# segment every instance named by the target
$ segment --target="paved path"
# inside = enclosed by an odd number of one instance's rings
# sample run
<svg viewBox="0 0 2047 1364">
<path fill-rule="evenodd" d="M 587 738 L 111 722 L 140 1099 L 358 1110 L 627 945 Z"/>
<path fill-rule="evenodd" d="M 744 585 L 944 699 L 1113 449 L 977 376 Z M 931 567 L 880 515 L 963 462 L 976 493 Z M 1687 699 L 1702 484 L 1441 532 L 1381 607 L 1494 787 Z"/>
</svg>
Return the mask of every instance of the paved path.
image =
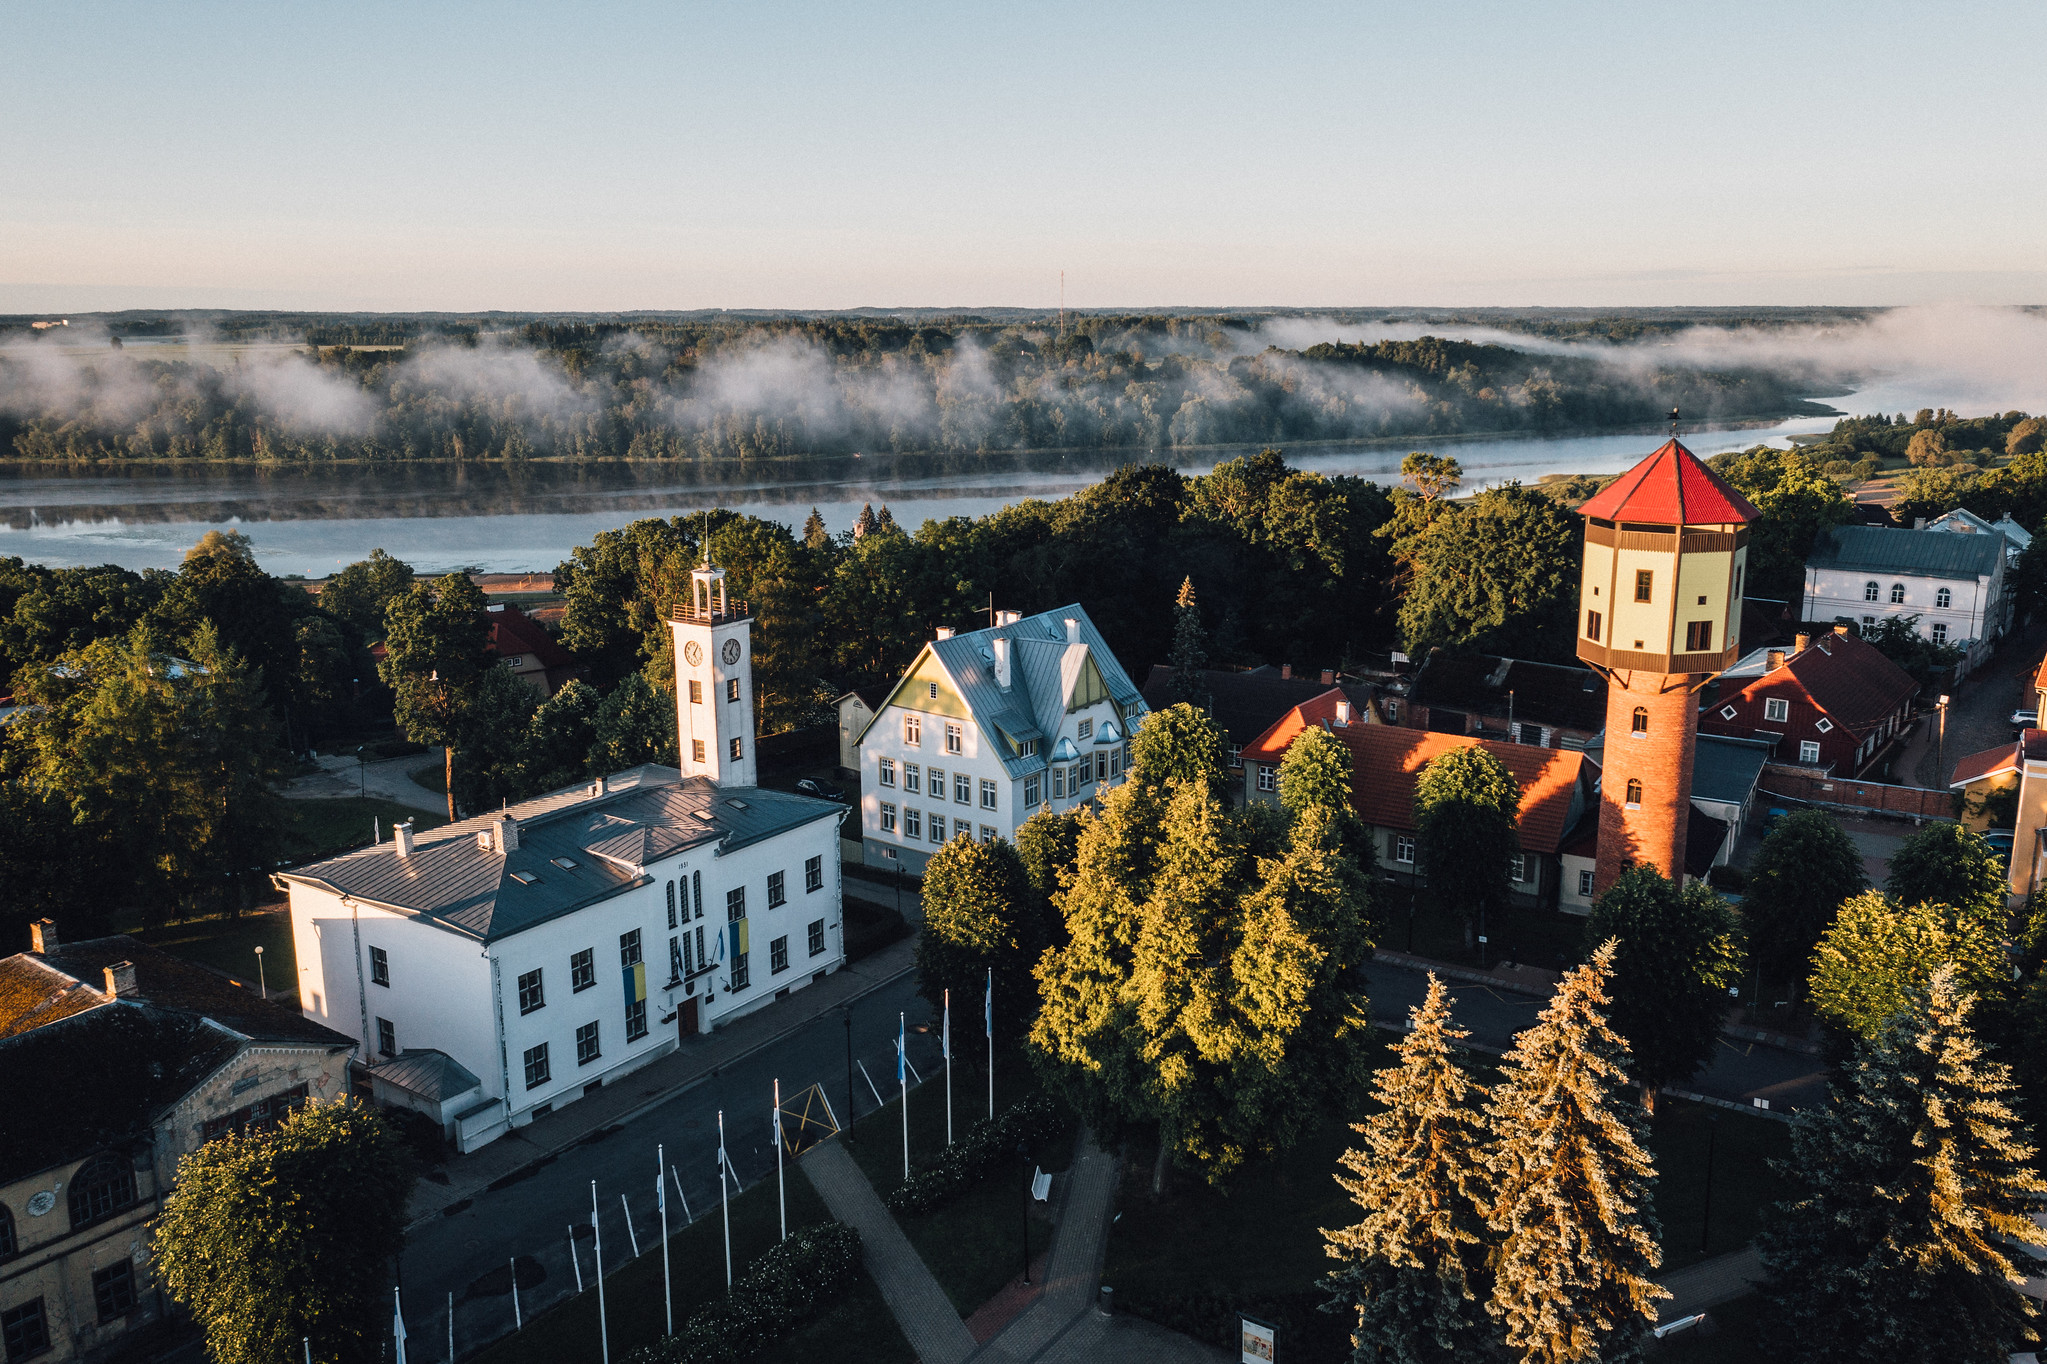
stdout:
<svg viewBox="0 0 2047 1364">
<path fill-rule="evenodd" d="M 359 765 L 353 756 L 321 755 L 318 760 L 323 771 L 294 779 L 284 788 L 283 795 L 293 799 L 330 799 L 367 794 L 387 799 L 414 809 L 445 815 L 446 798 L 415 783 L 410 775 L 423 766 L 443 760 L 440 748 L 423 753 Z"/>
<path fill-rule="evenodd" d="M 1667 1323 L 1748 1295 L 1762 1275 L 1759 1253 L 1753 1243 L 1742 1248 L 1671 1273 L 1662 1280 L 1663 1285 L 1673 1296 L 1659 1303 L 1658 1323 Z"/>
<path fill-rule="evenodd" d="M 837 1140 L 827 1140 L 804 1155 L 800 1163 L 834 1218 L 855 1228 L 861 1236 L 864 1262 L 922 1364 L 961 1364 L 976 1350 L 974 1339 L 945 1294 L 859 1168 Z"/>
</svg>

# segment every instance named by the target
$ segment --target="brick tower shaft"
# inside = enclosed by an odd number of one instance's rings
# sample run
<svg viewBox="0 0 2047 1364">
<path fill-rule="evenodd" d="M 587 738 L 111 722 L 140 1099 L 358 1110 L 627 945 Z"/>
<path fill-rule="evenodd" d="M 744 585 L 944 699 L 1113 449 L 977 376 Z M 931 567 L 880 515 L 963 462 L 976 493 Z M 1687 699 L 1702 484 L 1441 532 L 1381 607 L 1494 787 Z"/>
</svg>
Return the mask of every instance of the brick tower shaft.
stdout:
<svg viewBox="0 0 2047 1364">
<path fill-rule="evenodd" d="M 1603 894 L 1629 865 L 1652 865 L 1669 878 L 1683 880 L 1698 714 L 1694 674 L 1615 673 L 1609 685 L 1602 773 L 1595 894 Z"/>
</svg>

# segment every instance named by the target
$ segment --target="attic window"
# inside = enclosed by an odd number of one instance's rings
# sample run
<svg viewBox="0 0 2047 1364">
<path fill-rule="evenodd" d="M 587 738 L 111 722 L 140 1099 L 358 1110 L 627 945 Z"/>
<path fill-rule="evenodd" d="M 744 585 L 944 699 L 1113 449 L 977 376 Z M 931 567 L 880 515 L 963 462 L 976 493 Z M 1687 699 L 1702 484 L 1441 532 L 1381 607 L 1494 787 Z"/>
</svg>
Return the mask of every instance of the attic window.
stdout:
<svg viewBox="0 0 2047 1364">
<path fill-rule="evenodd" d="M 1830 720 L 1823 717 L 1817 721 L 1815 727 L 1819 732 L 1824 733 L 1830 732 L 1834 726 Z"/>
<path fill-rule="evenodd" d="M 511 878 L 523 885 L 531 885 L 537 883 L 540 878 L 534 873 L 521 871 L 511 873 Z"/>
<path fill-rule="evenodd" d="M 1736 706 L 1730 704 L 1721 708 L 1720 714 L 1723 719 L 1732 720 L 1736 718 L 1739 712 Z"/>
<path fill-rule="evenodd" d="M 1028 757 L 1037 755 L 1039 748 L 1039 739 L 1033 738 L 1024 740 L 1020 743 L 1020 756 Z"/>
<path fill-rule="evenodd" d="M 727 806 L 741 810 L 745 810 L 749 808 L 748 803 L 743 800 L 736 798 L 727 798 L 724 802 Z"/>
<path fill-rule="evenodd" d="M 938 685 L 934 682 L 927 683 L 928 693 L 928 699 L 936 699 L 938 695 Z"/>
<path fill-rule="evenodd" d="M 574 859 L 565 857 L 556 857 L 549 860 L 555 865 L 563 869 L 575 869 L 578 864 Z"/>
</svg>

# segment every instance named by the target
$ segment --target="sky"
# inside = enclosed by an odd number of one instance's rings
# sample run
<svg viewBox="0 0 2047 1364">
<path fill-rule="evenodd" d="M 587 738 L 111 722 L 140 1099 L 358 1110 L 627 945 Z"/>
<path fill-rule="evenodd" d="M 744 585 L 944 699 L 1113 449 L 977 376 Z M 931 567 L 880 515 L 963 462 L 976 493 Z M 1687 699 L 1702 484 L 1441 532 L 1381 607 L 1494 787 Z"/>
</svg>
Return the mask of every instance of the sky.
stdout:
<svg viewBox="0 0 2047 1364">
<path fill-rule="evenodd" d="M 2037 84 L 2047 5 L 1831 3 L 1099 4 L 383 4 L 73 4 L 0 7 L 0 311 L 52 313 L 134 307 L 480 310 L 1054 306 L 1088 307 L 2047 303 L 2047 107 Z"/>
</svg>

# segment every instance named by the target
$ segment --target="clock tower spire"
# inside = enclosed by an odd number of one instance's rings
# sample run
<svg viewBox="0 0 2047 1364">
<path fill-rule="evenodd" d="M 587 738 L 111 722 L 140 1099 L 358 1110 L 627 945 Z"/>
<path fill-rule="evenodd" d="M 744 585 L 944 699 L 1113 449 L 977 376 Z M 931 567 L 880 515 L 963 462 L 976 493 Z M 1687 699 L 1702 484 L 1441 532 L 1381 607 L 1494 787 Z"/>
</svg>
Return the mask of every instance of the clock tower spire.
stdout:
<svg viewBox="0 0 2047 1364">
<path fill-rule="evenodd" d="M 689 600 L 675 605 L 670 621 L 678 715 L 679 765 L 684 775 L 707 777 L 721 786 L 757 785 L 754 737 L 754 698 L 751 680 L 750 618 L 746 603 L 729 601 L 724 572 L 706 561 L 691 574 Z"/>
</svg>

